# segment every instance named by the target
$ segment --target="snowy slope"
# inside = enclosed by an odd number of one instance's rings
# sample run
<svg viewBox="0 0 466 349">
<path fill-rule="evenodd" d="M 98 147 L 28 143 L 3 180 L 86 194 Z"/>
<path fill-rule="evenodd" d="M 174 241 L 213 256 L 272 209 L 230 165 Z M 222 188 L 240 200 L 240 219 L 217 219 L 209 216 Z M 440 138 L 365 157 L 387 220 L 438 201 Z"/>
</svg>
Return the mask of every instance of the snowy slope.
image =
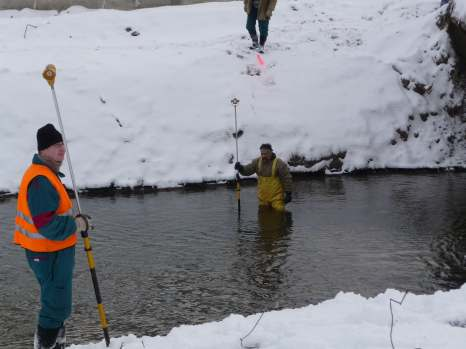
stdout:
<svg viewBox="0 0 466 349">
<path fill-rule="evenodd" d="M 330 162 L 318 160 L 340 152 L 342 172 L 361 168 L 406 168 L 464 166 L 464 147 L 456 143 L 464 138 L 464 125 L 453 115 L 463 96 L 449 80 L 455 61 L 447 33 L 435 25 L 439 14 L 438 1 L 410 0 L 362 0 L 354 1 L 280 0 L 271 22 L 268 51 L 264 56 L 266 67 L 259 66 L 256 55 L 248 51 L 243 7 L 240 2 L 202 4 L 189 6 L 146 9 L 130 12 L 76 8 L 61 13 L 26 11 L 0 11 L 0 78 L 3 88 L 0 97 L 0 161 L 0 190 L 16 192 L 21 175 L 35 151 L 35 131 L 46 122 L 57 123 L 50 90 L 40 74 L 48 63 L 56 64 L 58 71 L 56 89 L 62 111 L 77 181 L 80 187 L 151 185 L 166 187 L 185 182 L 232 179 L 234 119 L 230 98 L 239 97 L 239 127 L 245 132 L 239 141 L 240 160 L 248 161 L 258 154 L 258 146 L 263 142 L 271 142 L 281 158 L 301 159 L 294 170 L 318 170 Z M 135 29 L 141 35 L 131 36 Z"/>
<path fill-rule="evenodd" d="M 452 0 L 452 16 L 463 23 L 465 23 L 466 21 L 466 1 L 464 0 Z"/>
</svg>

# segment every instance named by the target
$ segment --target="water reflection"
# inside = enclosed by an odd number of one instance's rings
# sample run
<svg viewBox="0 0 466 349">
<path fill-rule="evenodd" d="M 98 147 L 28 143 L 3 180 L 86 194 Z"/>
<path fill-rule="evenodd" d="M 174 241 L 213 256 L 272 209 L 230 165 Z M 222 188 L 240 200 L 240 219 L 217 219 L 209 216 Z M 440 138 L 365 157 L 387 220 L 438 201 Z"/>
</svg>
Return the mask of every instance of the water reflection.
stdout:
<svg viewBox="0 0 466 349">
<path fill-rule="evenodd" d="M 278 290 L 283 281 L 284 276 L 283 266 L 285 265 L 288 254 L 289 236 L 292 232 L 292 213 L 285 211 L 280 212 L 267 207 L 260 207 L 258 211 L 258 223 L 259 227 L 258 232 L 259 238 L 257 242 L 257 258 L 255 268 L 255 274 L 260 276 L 261 282 L 259 286 L 272 291 Z"/>
<path fill-rule="evenodd" d="M 463 191 L 458 191 L 456 182 L 451 179 L 444 182 L 444 190 L 445 194 L 442 199 L 443 205 L 435 204 L 441 212 L 440 218 L 438 223 L 440 233 L 434 236 L 430 246 L 432 254 L 429 258 L 423 258 L 426 264 L 430 273 L 430 277 L 433 283 L 439 288 L 444 289 L 448 289 L 460 287 L 466 281 L 466 198 Z"/>
<path fill-rule="evenodd" d="M 245 271 L 245 279 L 251 298 L 252 303 L 262 304 L 265 310 L 273 309 L 277 307 L 277 303 L 282 295 L 286 290 L 287 279 L 286 270 L 287 259 L 289 255 L 288 249 L 292 232 L 292 213 L 287 211 L 281 212 L 268 207 L 259 207 L 257 214 L 256 230 L 242 229 L 240 224 L 238 231 L 239 235 L 238 252 L 241 262 L 241 269 Z"/>
</svg>

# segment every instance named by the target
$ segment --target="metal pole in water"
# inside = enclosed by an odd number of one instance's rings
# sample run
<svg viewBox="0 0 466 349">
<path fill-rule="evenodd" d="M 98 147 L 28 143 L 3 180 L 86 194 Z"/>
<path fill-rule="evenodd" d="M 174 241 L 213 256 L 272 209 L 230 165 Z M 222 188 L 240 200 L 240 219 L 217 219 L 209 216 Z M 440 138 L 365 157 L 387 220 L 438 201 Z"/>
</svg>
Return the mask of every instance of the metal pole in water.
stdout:
<svg viewBox="0 0 466 349">
<path fill-rule="evenodd" d="M 235 131 L 236 151 L 236 162 L 239 162 L 238 149 L 238 139 L 237 118 L 237 105 L 239 104 L 239 100 L 235 96 L 231 101 L 234 107 L 235 123 Z M 238 214 L 240 214 L 241 209 L 240 190 L 241 192 L 240 183 L 240 175 L 238 170 L 237 169 L 236 176 L 236 195 L 238 207 Z"/>
</svg>

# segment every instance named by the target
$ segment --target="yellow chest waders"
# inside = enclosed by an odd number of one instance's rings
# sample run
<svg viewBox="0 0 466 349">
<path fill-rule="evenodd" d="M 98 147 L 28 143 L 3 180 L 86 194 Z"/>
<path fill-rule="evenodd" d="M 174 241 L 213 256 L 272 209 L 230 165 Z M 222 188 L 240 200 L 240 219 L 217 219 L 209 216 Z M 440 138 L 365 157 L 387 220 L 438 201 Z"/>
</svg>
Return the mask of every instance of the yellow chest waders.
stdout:
<svg viewBox="0 0 466 349">
<path fill-rule="evenodd" d="M 257 172 L 258 176 L 258 193 L 259 205 L 264 206 L 271 206 L 275 209 L 280 210 L 284 210 L 284 204 L 283 187 L 281 182 L 276 172 L 277 172 L 276 165 L 277 167 L 277 159 L 275 158 L 272 164 L 272 171 L 271 176 L 261 176 L 262 164 L 262 159 L 259 159 Z"/>
</svg>

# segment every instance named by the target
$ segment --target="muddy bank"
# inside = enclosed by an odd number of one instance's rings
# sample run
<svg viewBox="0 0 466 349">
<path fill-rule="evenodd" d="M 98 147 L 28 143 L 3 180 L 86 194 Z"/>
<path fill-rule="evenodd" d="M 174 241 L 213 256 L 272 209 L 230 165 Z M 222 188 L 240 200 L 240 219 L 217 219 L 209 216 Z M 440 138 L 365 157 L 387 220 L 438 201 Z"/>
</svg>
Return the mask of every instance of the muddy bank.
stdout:
<svg viewBox="0 0 466 349">
<path fill-rule="evenodd" d="M 111 185 L 106 187 L 90 188 L 84 188 L 79 190 L 80 196 L 91 197 L 125 196 L 147 194 L 154 194 L 159 192 L 176 191 L 203 191 L 220 187 L 225 187 L 234 190 L 236 186 L 236 182 L 233 178 L 232 180 L 225 180 L 181 183 L 176 187 L 168 187 L 160 188 L 155 185 L 150 185 L 124 186 L 126 187 Z M 343 175 L 353 177 L 380 176 L 388 176 L 396 174 L 403 174 L 408 176 L 415 175 L 449 173 L 466 173 L 466 168 L 460 167 L 451 167 L 449 168 L 425 168 L 409 169 L 395 168 L 373 169 L 361 169 L 353 171 L 350 173 L 336 173 L 332 175 L 337 176 Z M 311 179 L 322 178 L 331 176 L 325 168 L 317 171 L 291 171 L 294 181 L 306 181 Z M 0 202 L 17 197 L 17 193 L 0 191 Z M 241 186 L 255 186 L 257 182 L 256 178 L 244 177 L 241 180 Z M 72 189 L 68 188 L 69 196 L 74 198 L 74 193 Z"/>
</svg>

